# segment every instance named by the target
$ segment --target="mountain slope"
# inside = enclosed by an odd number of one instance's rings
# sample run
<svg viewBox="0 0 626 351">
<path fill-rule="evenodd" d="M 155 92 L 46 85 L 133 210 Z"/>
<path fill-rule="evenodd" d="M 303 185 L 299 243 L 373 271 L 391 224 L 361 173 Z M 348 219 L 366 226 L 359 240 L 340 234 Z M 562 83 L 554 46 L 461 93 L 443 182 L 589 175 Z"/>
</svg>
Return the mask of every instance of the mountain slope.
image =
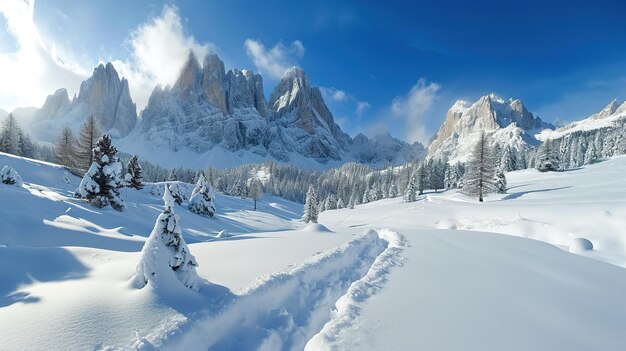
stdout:
<svg viewBox="0 0 626 351">
<path fill-rule="evenodd" d="M 582 120 L 574 122 L 555 130 L 545 130 L 538 134 L 537 138 L 550 146 L 558 155 L 558 159 L 561 168 L 567 169 L 597 162 L 599 159 L 619 155 L 626 153 L 626 102 L 620 104 L 615 99 L 600 111 Z"/>
<path fill-rule="evenodd" d="M 450 163 L 463 162 L 467 160 L 480 132 L 484 131 L 492 135 L 495 144 L 502 150 L 508 148 L 512 155 L 521 159 L 520 168 L 525 168 L 527 152 L 539 143 L 534 137 L 535 132 L 548 128 L 555 128 L 535 117 L 528 111 L 520 100 L 510 99 L 506 101 L 493 94 L 482 97 L 472 104 L 459 100 L 448 111 L 444 122 L 428 148 L 428 157 L 436 159 L 448 159 Z"/>
</svg>

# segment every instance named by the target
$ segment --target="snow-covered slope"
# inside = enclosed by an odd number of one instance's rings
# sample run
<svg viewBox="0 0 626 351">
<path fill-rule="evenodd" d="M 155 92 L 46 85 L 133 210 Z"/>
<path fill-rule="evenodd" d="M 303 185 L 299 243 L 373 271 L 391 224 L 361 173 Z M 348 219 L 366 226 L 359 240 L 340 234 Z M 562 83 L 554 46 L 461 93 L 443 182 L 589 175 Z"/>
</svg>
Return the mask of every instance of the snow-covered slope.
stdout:
<svg viewBox="0 0 626 351">
<path fill-rule="evenodd" d="M 518 163 L 521 169 L 525 167 L 528 150 L 540 143 L 534 137 L 535 132 L 548 128 L 555 128 L 535 117 L 528 111 L 520 100 L 514 99 L 505 100 L 493 94 L 482 97 L 474 103 L 458 100 L 447 113 L 445 121 L 428 147 L 428 157 L 435 159 L 448 159 L 451 164 L 458 162 L 466 162 L 481 131 L 491 134 L 493 142 L 502 150 L 508 149 L 513 156 L 520 159 Z"/>
<path fill-rule="evenodd" d="M 617 100 L 614 100 L 599 112 L 592 115 L 585 119 L 571 123 L 555 130 L 544 130 L 535 137 L 549 145 L 554 150 L 558 150 L 557 158 L 562 169 L 568 169 L 596 162 L 600 159 L 625 154 L 626 150 L 626 139 L 623 134 L 626 129 L 626 102 L 619 104 Z"/>
<path fill-rule="evenodd" d="M 187 350 L 284 349 L 349 349 L 523 350 L 622 349 L 626 314 L 623 292 L 626 288 L 626 180 L 626 157 L 618 157 L 571 172 L 540 173 L 532 169 L 508 173 L 510 193 L 490 196 L 481 204 L 456 192 L 428 193 L 409 205 L 399 198 L 377 201 L 351 209 L 325 211 L 316 226 L 299 223 L 302 205 L 266 196 L 253 213 L 250 201 L 217 194 L 218 217 L 209 219 L 189 212 L 185 205 L 176 207 L 185 238 L 199 265 L 198 274 L 207 281 L 197 293 L 181 288 L 136 290 L 129 284 L 143 244 L 162 208 L 160 184 L 149 185 L 142 191 L 124 189 L 127 207 L 124 212 L 94 208 L 69 196 L 80 181 L 56 165 L 0 154 L 0 165 L 12 165 L 23 177 L 24 187 L 0 185 L 0 214 L 3 224 L 0 245 L 0 321 L 11 321 L 0 328 L 1 349 L 183 349 Z M 591 240 L 595 249 L 577 254 L 568 253 L 568 245 L 580 236 Z M 234 236 L 227 238 L 215 238 L 223 228 Z M 180 184 L 188 192 L 190 185 Z"/>
<path fill-rule="evenodd" d="M 94 114 L 104 129 L 114 136 L 120 137 L 128 134 L 134 129 L 137 122 L 137 115 L 136 106 L 131 98 L 127 79 L 119 77 L 117 72 L 110 62 L 105 65 L 101 64 L 95 68 L 92 76 L 81 84 L 79 94 L 70 101 L 66 88 L 59 89 L 53 94 L 48 96 L 44 104 L 34 115 L 32 123 L 29 128 L 34 137 L 41 141 L 54 142 L 58 137 L 62 128 L 68 126 L 77 131 L 86 117 Z"/>
</svg>

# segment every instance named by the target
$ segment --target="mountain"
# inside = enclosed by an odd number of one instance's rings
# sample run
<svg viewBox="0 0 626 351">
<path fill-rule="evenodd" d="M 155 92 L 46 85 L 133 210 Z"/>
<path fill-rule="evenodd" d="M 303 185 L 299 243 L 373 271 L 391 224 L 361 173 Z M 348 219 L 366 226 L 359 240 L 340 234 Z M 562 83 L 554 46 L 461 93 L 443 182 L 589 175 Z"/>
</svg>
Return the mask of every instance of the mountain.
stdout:
<svg viewBox="0 0 626 351">
<path fill-rule="evenodd" d="M 538 134 L 537 138 L 550 146 L 554 150 L 558 150 L 560 168 L 565 169 L 577 167 L 587 164 L 595 163 L 598 159 L 619 155 L 626 153 L 626 102 L 620 103 L 614 100 L 599 112 L 579 121 L 573 122 L 555 130 L 545 130 Z"/>
<path fill-rule="evenodd" d="M 59 89 L 53 94 L 47 97 L 43 105 L 34 115 L 30 128 L 34 136 L 39 140 L 51 142 L 57 138 L 61 129 L 65 126 L 69 126 L 75 130 L 79 128 L 86 116 L 93 115 L 99 120 L 104 129 L 114 136 L 121 137 L 128 135 L 135 127 L 138 119 L 135 103 L 131 100 L 128 82 L 125 78 L 120 78 L 117 72 L 110 62 L 105 65 L 101 64 L 95 68 L 92 76 L 83 82 L 80 87 L 79 94 L 70 100 L 66 89 Z"/>
<path fill-rule="evenodd" d="M 251 71 L 234 69 L 225 72 L 224 64 L 217 55 L 209 54 L 201 61 L 191 52 L 175 84 L 171 87 L 155 88 L 141 116 L 141 123 L 133 133 L 119 141 L 119 149 L 141 155 L 151 161 L 169 167 L 205 167 L 210 165 L 220 167 L 272 159 L 293 164 L 323 168 L 354 161 L 382 165 L 406 162 L 424 150 L 421 144 L 411 145 L 388 136 L 371 139 L 361 135 L 353 139 L 341 130 L 324 101 L 319 88 L 314 86 L 301 68 L 295 67 L 287 69 L 271 94 L 269 100 L 265 100 L 262 76 Z"/>
<path fill-rule="evenodd" d="M 470 155 L 477 138 L 482 130 L 492 135 L 495 145 L 501 150 L 508 149 L 511 156 L 517 158 L 516 163 L 519 168 L 525 168 L 529 151 L 540 143 L 533 135 L 544 129 L 555 129 L 552 125 L 543 121 L 528 111 L 520 100 L 514 99 L 504 100 L 493 93 L 482 97 L 473 103 L 460 100 L 454 103 L 447 113 L 445 121 L 428 147 L 428 158 L 439 159 L 448 159 L 450 163 L 465 162 Z"/>
</svg>

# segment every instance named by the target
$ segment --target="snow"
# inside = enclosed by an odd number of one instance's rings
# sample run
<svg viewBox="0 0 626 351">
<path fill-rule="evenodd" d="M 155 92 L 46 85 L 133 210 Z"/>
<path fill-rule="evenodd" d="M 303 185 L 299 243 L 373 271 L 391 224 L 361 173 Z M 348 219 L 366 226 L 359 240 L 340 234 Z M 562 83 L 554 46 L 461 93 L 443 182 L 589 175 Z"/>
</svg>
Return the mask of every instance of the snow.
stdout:
<svg viewBox="0 0 626 351">
<path fill-rule="evenodd" d="M 593 250 L 593 246 L 592 242 L 587 239 L 583 238 L 576 238 L 571 241 L 569 248 L 569 251 L 573 253 L 579 253 L 590 250 Z"/>
<path fill-rule="evenodd" d="M 572 171 L 539 173 L 533 169 L 508 173 L 509 194 L 490 194 L 482 204 L 455 191 L 428 192 L 407 204 L 400 197 L 373 202 L 353 208 L 321 212 L 318 225 L 301 223 L 303 205 L 266 195 L 259 201 L 257 211 L 251 211 L 249 200 L 214 194 L 217 212 L 213 219 L 191 213 L 185 203 L 174 207 L 182 234 L 198 264 L 196 271 L 201 282 L 197 291 L 175 284 L 137 289 L 131 283 L 142 249 L 164 207 L 161 196 L 166 183 L 147 184 L 143 190 L 122 189 L 127 208 L 124 212 L 96 208 L 71 197 L 81 179 L 68 174 L 61 166 L 0 154 L 0 165 L 11 165 L 23 178 L 23 187 L 0 186 L 0 218 L 0 321 L 11 321 L 0 328 L 1 349 L 140 349 L 231 350 L 235 349 L 380 350 L 433 349 L 438 350 L 621 349 L 624 343 L 626 272 L 626 179 L 626 157 L 618 157 Z M 569 253 L 571 244 L 584 237 L 593 243 L 593 249 Z M 194 187 L 190 184 L 177 183 L 187 198 Z"/>
<path fill-rule="evenodd" d="M 591 117 L 571 123 L 561 128 L 554 130 L 544 130 L 534 136 L 539 140 L 544 141 L 548 139 L 556 139 L 578 131 L 588 131 L 615 126 L 616 123 L 626 118 L 626 113 L 622 112 L 604 118 L 598 119 Z"/>
</svg>

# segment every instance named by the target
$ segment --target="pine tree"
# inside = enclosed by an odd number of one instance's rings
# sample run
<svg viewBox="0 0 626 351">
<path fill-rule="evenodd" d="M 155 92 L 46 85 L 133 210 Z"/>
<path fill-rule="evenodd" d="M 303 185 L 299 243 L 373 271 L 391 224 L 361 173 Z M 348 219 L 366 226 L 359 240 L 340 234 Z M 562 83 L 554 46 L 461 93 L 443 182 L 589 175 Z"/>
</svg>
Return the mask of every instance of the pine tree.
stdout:
<svg viewBox="0 0 626 351">
<path fill-rule="evenodd" d="M 342 209 L 345 207 L 344 200 L 343 202 L 342 198 L 338 198 L 336 206 L 337 209 Z"/>
<path fill-rule="evenodd" d="M 317 196 L 315 191 L 312 185 L 310 185 L 306 195 L 306 198 L 304 208 L 304 214 L 302 220 L 306 223 L 312 222 L 317 224 L 318 216 L 318 207 Z"/>
<path fill-rule="evenodd" d="M 123 187 L 123 181 L 121 175 L 122 165 L 117 156 L 117 149 L 112 144 L 111 138 L 108 134 L 104 134 L 98 141 L 93 151 L 93 163 L 85 174 L 79 186 L 74 195 L 77 198 L 85 199 L 94 205 L 101 208 L 110 205 L 115 209 L 120 211 L 125 207 L 124 202 L 120 195 L 120 188 Z"/>
<path fill-rule="evenodd" d="M 504 172 L 503 173 L 500 169 L 496 174 L 496 189 L 497 193 L 503 194 L 507 192 L 507 181 Z"/>
<path fill-rule="evenodd" d="M 214 216 L 216 211 L 214 201 L 215 196 L 213 190 L 210 185 L 206 180 L 203 174 L 201 174 L 198 179 L 196 184 L 192 192 L 191 197 L 189 201 L 189 210 L 194 213 L 207 216 L 212 217 Z"/>
<path fill-rule="evenodd" d="M 182 235 L 181 227 L 178 222 L 180 218 L 174 212 L 174 200 L 167 186 L 165 186 L 163 198 L 165 205 L 165 209 L 158 217 L 154 228 L 144 245 L 133 281 L 136 288 L 143 288 L 150 282 L 156 290 L 173 279 L 180 281 L 186 287 L 198 291 L 200 280 L 196 273 L 197 261 L 191 253 Z"/>
<path fill-rule="evenodd" d="M 167 186 L 174 200 L 175 204 L 180 205 L 182 205 L 185 200 L 186 200 L 182 190 L 179 184 L 180 183 L 175 182 L 173 183 L 169 183 Z"/>
<path fill-rule="evenodd" d="M 20 142 L 21 129 L 18 125 L 17 121 L 11 112 L 4 121 L 2 128 L 0 132 L 0 151 L 8 153 L 15 155 L 21 155 Z"/>
<path fill-rule="evenodd" d="M 92 114 L 85 121 L 80 130 L 78 138 L 78 146 L 76 154 L 77 158 L 76 166 L 82 169 L 87 169 L 94 161 L 94 157 L 92 151 L 96 146 L 96 144 L 102 135 L 102 129 L 98 121 Z"/>
<path fill-rule="evenodd" d="M 76 167 L 76 147 L 77 141 L 69 127 L 64 127 L 62 130 L 56 145 L 55 146 L 55 153 L 58 164 L 64 165 L 68 167 Z"/>
<path fill-rule="evenodd" d="M 558 163 L 559 163 L 557 155 L 553 145 L 552 141 L 548 139 L 543 142 L 538 149 L 536 158 L 535 163 L 536 167 L 540 172 L 557 171 L 559 168 Z"/>
<path fill-rule="evenodd" d="M 396 185 L 395 182 L 392 181 L 389 186 L 388 193 L 388 198 L 395 198 L 397 195 L 398 197 L 398 190 Z"/>
<path fill-rule="evenodd" d="M 424 164 L 425 163 L 421 163 L 418 167 L 414 181 L 416 182 L 415 185 L 419 193 L 419 196 L 423 194 L 425 189 L 429 186 L 428 182 L 429 178 L 427 170 Z"/>
<path fill-rule="evenodd" d="M 263 185 L 259 179 L 255 177 L 250 180 L 248 188 L 248 195 L 254 202 L 253 211 L 256 211 L 257 205 L 257 201 L 261 198 L 263 191 Z"/>
<path fill-rule="evenodd" d="M 408 202 L 415 202 L 417 198 L 416 199 L 417 186 L 416 181 L 417 175 L 415 174 L 409 177 L 405 195 L 405 201 Z"/>
<path fill-rule="evenodd" d="M 143 179 L 143 172 L 137 155 L 133 155 L 129 160 L 126 167 L 127 171 L 127 186 L 135 189 L 140 190 L 144 188 Z"/>
<path fill-rule="evenodd" d="M 462 192 L 469 196 L 477 196 L 480 202 L 483 202 L 483 196 L 488 193 L 496 191 L 495 175 L 497 163 L 494 154 L 489 146 L 489 141 L 486 134 L 482 132 L 475 146 L 472 154 L 467 164 L 466 169 L 464 184 Z"/>
<path fill-rule="evenodd" d="M 509 146 L 506 146 L 502 152 L 502 156 L 500 162 L 500 169 L 504 172 L 510 172 L 518 169 L 517 160 L 517 159 L 513 154 Z"/>
</svg>

